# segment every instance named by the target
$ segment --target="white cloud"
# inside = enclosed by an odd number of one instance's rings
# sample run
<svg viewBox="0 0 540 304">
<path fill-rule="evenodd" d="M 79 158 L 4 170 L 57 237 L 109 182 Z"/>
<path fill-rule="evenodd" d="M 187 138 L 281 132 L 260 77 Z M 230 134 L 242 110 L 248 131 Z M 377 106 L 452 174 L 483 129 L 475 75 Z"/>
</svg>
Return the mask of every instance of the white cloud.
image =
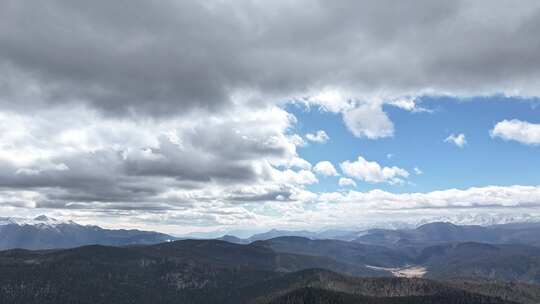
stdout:
<svg viewBox="0 0 540 304">
<path fill-rule="evenodd" d="M 335 89 L 329 89 L 316 93 L 308 99 L 308 102 L 314 104 L 319 105 L 322 109 L 322 110 L 334 113 L 339 113 L 351 108 L 352 104 L 350 100 L 345 97 L 341 90 Z"/>
<path fill-rule="evenodd" d="M 416 102 L 415 98 L 407 98 L 403 97 L 403 98 L 394 99 L 389 101 L 388 104 L 402 109 L 411 112 L 415 113 L 418 112 L 431 112 L 431 110 L 418 106 L 417 102 Z"/>
<path fill-rule="evenodd" d="M 463 189 L 448 189 L 422 193 L 393 193 L 377 189 L 365 192 L 350 191 L 339 195 L 333 195 L 333 202 L 348 203 L 359 206 L 363 206 L 364 210 L 380 210 L 419 209 L 470 208 L 511 207 L 528 207 L 535 206 L 540 207 L 540 186 L 516 186 L 496 186 L 474 187 Z M 345 208 L 342 204 L 341 207 Z"/>
<path fill-rule="evenodd" d="M 364 104 L 343 113 L 344 121 L 348 129 L 352 132 L 354 136 L 361 138 L 375 139 L 388 137 L 392 137 L 394 133 L 394 126 L 386 114 L 382 109 L 381 105 L 376 104 L 374 105 Z"/>
<path fill-rule="evenodd" d="M 307 185 L 311 184 L 318 183 L 318 179 L 316 177 L 311 171 L 306 170 L 294 171 L 289 169 L 284 171 L 278 170 L 274 170 L 274 179 L 279 182 L 285 185 Z"/>
<path fill-rule="evenodd" d="M 513 140 L 519 142 L 523 144 L 532 145 L 540 145 L 540 124 L 535 124 L 524 121 L 514 119 L 512 120 L 505 120 L 498 122 L 490 132 L 491 137 L 497 137 L 501 138 L 505 140 Z"/>
<path fill-rule="evenodd" d="M 334 166 L 328 161 L 321 161 L 314 166 L 313 170 L 318 174 L 325 176 L 337 176 L 339 175 L 336 170 Z"/>
<path fill-rule="evenodd" d="M 310 163 L 304 159 L 299 157 L 293 157 L 289 162 L 285 162 L 286 167 L 303 169 L 306 170 L 311 170 L 311 166 L 312 167 Z"/>
<path fill-rule="evenodd" d="M 319 130 L 315 133 L 310 133 L 306 134 L 306 138 L 310 141 L 320 143 L 326 143 L 330 138 L 324 130 Z"/>
<path fill-rule="evenodd" d="M 463 133 L 455 135 L 456 134 L 452 134 L 450 135 L 443 141 L 445 142 L 453 144 L 460 148 L 463 148 L 467 143 L 466 137 Z"/>
<path fill-rule="evenodd" d="M 399 222 L 416 223 L 445 218 L 460 221 L 466 220 L 470 224 L 483 222 L 490 219 L 497 220 L 498 215 L 507 215 L 505 221 L 514 221 L 524 218 L 520 215 L 525 212 L 531 217 L 540 218 L 540 186 L 487 186 L 464 189 L 450 189 L 421 193 L 395 193 L 379 190 L 374 190 L 362 192 L 352 190 L 326 193 L 322 193 L 309 203 L 310 208 L 290 209 L 281 220 L 299 225 L 304 228 L 313 227 L 313 222 L 317 222 L 319 226 L 356 226 L 360 224 L 388 224 L 392 222 Z"/>
<path fill-rule="evenodd" d="M 302 193 L 304 185 L 316 183 L 317 179 L 311 171 L 311 164 L 297 154 L 294 139 L 286 135 L 295 121 L 291 115 L 277 107 L 253 109 L 239 107 L 230 109 L 217 115 L 193 115 L 189 120 L 172 117 L 158 120 L 136 119 L 119 119 L 101 116 L 97 111 L 77 106 L 41 111 L 39 116 L 0 112 L 0 182 L 9 187 L 12 193 L 30 190 L 39 193 L 31 203 L 42 208 L 90 210 L 109 210 L 114 213 L 123 210 L 163 210 L 176 209 L 178 205 L 195 204 L 194 198 L 205 200 L 224 200 L 239 188 L 248 189 L 257 186 L 271 192 L 263 195 L 258 192 L 251 192 L 249 200 L 258 195 L 272 202 L 279 196 L 288 197 Z M 177 201 L 161 196 L 173 188 L 182 193 Z"/>
<path fill-rule="evenodd" d="M 348 186 L 356 187 L 357 186 L 355 181 L 352 179 L 343 177 L 341 178 L 340 178 L 338 182 L 339 186 L 345 187 Z"/>
<path fill-rule="evenodd" d="M 403 99 L 398 99 L 390 102 L 389 104 L 396 107 L 409 111 L 414 111 L 416 107 L 416 103 L 415 103 L 414 99 L 410 99 L 402 98 Z"/>
<path fill-rule="evenodd" d="M 303 138 L 299 135 L 298 134 L 294 134 L 290 136 L 289 137 L 290 142 L 294 144 L 295 146 L 302 147 L 306 145 L 307 144 Z"/>
<path fill-rule="evenodd" d="M 357 160 L 352 162 L 348 161 L 342 162 L 340 166 L 344 174 L 351 177 L 371 183 L 379 183 L 386 182 L 392 184 L 398 184 L 403 182 L 402 178 L 406 178 L 410 175 L 406 170 L 398 167 L 382 167 L 376 162 L 371 162 L 364 159 L 363 157 L 359 156 Z"/>
<path fill-rule="evenodd" d="M 415 169 L 413 169 L 416 175 L 420 175 L 424 173 L 423 172 L 420 168 L 416 167 L 413 168 Z"/>
</svg>

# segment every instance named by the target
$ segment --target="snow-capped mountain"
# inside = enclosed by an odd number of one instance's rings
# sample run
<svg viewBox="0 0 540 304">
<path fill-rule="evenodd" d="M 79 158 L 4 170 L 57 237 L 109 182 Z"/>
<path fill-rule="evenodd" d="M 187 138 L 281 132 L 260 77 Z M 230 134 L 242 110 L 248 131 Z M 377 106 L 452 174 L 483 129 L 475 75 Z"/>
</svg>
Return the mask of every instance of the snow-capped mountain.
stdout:
<svg viewBox="0 0 540 304">
<path fill-rule="evenodd" d="M 535 223 L 540 222 L 540 217 L 532 214 L 506 214 L 500 213 L 494 214 L 481 213 L 477 214 L 459 214 L 452 216 L 443 216 L 424 219 L 415 224 L 417 227 L 432 222 L 449 222 L 458 225 L 474 225 L 487 226 L 517 223 Z"/>
<path fill-rule="evenodd" d="M 8 217 L 0 217 L 0 226 L 4 225 L 8 225 L 12 224 L 21 226 L 23 225 L 46 226 L 54 226 L 64 224 L 79 225 L 72 221 L 64 221 L 42 215 L 33 218 Z"/>
<path fill-rule="evenodd" d="M 480 213 L 476 214 L 457 214 L 450 216 L 441 216 L 421 218 L 416 220 L 412 219 L 408 221 L 390 221 L 366 223 L 359 223 L 353 227 L 341 227 L 325 228 L 317 231 L 295 230 L 282 230 L 274 229 L 261 233 L 254 234 L 246 238 L 242 238 L 235 234 L 230 232 L 218 238 L 235 243 L 249 243 L 259 240 L 265 240 L 277 237 L 286 236 L 296 236 L 314 239 L 335 239 L 347 241 L 351 241 L 369 234 L 373 229 L 386 230 L 413 230 L 426 224 L 442 222 L 457 225 L 476 225 L 486 227 L 490 226 L 514 224 L 516 225 L 525 224 L 536 224 L 540 225 L 540 216 L 532 214 L 521 214 L 515 213 L 501 214 Z"/>
<path fill-rule="evenodd" d="M 151 244 L 175 240 L 172 236 L 156 232 L 135 230 L 122 230 L 104 229 L 98 226 L 85 225 L 81 225 L 71 221 L 63 221 L 42 215 L 34 218 L 24 218 L 6 217 L 0 218 L 0 250 L 16 248 L 31 249 L 41 249 L 68 248 L 93 244 L 121 246 L 137 244 Z"/>
</svg>

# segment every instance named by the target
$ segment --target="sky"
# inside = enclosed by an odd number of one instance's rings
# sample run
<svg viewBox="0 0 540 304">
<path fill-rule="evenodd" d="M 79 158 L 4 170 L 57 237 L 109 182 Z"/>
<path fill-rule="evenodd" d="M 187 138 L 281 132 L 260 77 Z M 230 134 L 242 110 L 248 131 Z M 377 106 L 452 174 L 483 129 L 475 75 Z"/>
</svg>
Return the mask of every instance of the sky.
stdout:
<svg viewBox="0 0 540 304">
<path fill-rule="evenodd" d="M 492 223 L 540 219 L 540 4 L 536 1 L 406 1 L 240 1 L 57 0 L 47 1 L 7 0 L 0 2 L 0 215 L 22 217 L 44 215 L 112 228 L 134 228 L 156 230 L 175 234 L 235 230 L 351 228 L 389 223 L 416 223 L 441 219 L 463 223 Z"/>
</svg>

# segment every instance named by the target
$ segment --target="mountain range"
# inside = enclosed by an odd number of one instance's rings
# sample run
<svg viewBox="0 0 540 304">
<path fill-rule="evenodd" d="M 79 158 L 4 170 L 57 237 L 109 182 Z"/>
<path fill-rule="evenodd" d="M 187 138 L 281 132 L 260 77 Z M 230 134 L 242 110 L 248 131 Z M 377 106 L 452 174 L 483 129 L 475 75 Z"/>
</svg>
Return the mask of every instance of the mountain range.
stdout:
<svg viewBox="0 0 540 304">
<path fill-rule="evenodd" d="M 471 225 L 457 225 L 446 222 L 436 222 L 422 225 L 414 229 L 391 230 L 387 229 L 373 229 L 360 233 L 354 242 L 392 246 L 431 245 L 439 243 L 454 242 L 479 242 L 499 244 L 513 244 L 540 245 L 540 223 L 514 223 L 493 225 L 489 226 Z"/>
<path fill-rule="evenodd" d="M 118 229 L 120 230 L 106 229 L 92 225 L 81 225 L 71 221 L 62 221 L 42 215 L 31 219 L 15 218 L 0 218 L 0 250 L 16 248 L 29 249 L 40 249 L 69 248 L 93 244 L 120 246 L 139 244 L 152 244 L 164 242 L 177 239 L 175 237 L 162 233 L 147 231 Z"/>
<path fill-rule="evenodd" d="M 485 226 L 477 225 L 457 225 L 447 222 L 434 222 L 421 225 L 415 228 L 389 229 L 382 229 L 378 228 L 358 231 L 339 229 L 324 230 L 316 232 L 303 230 L 298 231 L 273 229 L 263 233 L 255 234 L 247 238 L 240 238 L 233 235 L 225 235 L 217 239 L 239 244 L 244 244 L 286 236 L 294 236 L 312 239 L 330 239 L 390 247 L 417 247 L 440 244 L 450 242 L 476 242 L 498 244 L 511 244 L 540 245 L 540 222 L 498 224 Z M 141 244 L 152 244 L 186 238 L 173 236 L 162 233 L 149 231 L 118 229 L 107 229 L 92 225 L 81 225 L 72 221 L 62 221 L 42 215 L 31 219 L 17 218 L 0 218 L 0 250 L 16 248 L 29 249 L 40 249 L 69 248 L 94 244 L 118 246 Z"/>
<path fill-rule="evenodd" d="M 478 279 L 470 289 L 465 281 L 455 279 L 450 281 L 415 278 L 395 278 L 389 272 L 377 271 L 352 276 L 321 268 L 332 267 L 340 262 L 321 256 L 302 255 L 291 253 L 277 252 L 264 242 L 242 245 L 215 240 L 183 240 L 153 245 L 117 247 L 95 245 L 68 249 L 32 251 L 18 249 L 0 252 L 0 303 L 121 303 L 270 303 L 274 304 L 297 303 L 490 303 L 533 303 L 538 300 L 538 288 L 520 288 L 518 292 L 511 289 L 493 288 L 493 283 L 483 283 Z"/>
<path fill-rule="evenodd" d="M 274 230 L 245 239 L 229 236 L 218 239 L 178 239 L 162 233 L 134 230 L 114 230 L 62 221 L 43 216 L 30 219 L 0 218 L 0 244 L 5 251 L 0 251 L 0 303 L 180 303 L 357 303 L 540 303 L 540 223 L 515 223 L 487 226 L 454 224 L 446 222 L 428 223 L 415 228 L 319 232 Z"/>
<path fill-rule="evenodd" d="M 479 225 L 458 225 L 448 222 L 430 222 L 414 228 L 394 229 L 384 229 L 378 228 L 358 231 L 342 230 L 327 230 L 316 232 L 302 230 L 298 231 L 274 229 L 264 233 L 255 234 L 248 238 L 241 238 L 231 235 L 224 235 L 218 239 L 240 244 L 248 244 L 257 241 L 270 239 L 285 236 L 294 236 L 312 239 L 331 239 L 386 246 L 412 246 L 431 245 L 449 242 L 479 242 L 499 244 L 513 244 L 540 245 L 540 222 L 509 223 L 483 226 Z"/>
</svg>

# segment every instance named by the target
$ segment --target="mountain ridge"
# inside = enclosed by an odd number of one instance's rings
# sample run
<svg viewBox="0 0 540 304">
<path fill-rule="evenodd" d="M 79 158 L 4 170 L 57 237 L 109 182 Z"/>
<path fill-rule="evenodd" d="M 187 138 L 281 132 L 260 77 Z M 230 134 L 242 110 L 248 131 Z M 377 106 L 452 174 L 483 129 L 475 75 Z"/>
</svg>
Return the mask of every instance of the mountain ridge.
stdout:
<svg viewBox="0 0 540 304">
<path fill-rule="evenodd" d="M 143 244 L 152 244 L 176 240 L 177 238 L 169 235 L 157 232 L 132 229 L 107 229 L 92 225 L 81 225 L 72 221 L 62 221 L 42 215 L 31 219 L 17 218 L 0 218 L 0 250 L 17 248 L 28 249 L 43 249 L 70 248 L 93 244 L 112 245 L 121 246 Z"/>
<path fill-rule="evenodd" d="M 492 296 L 492 291 L 475 286 L 475 290 L 479 289 L 484 293 L 468 291 L 466 287 L 459 288 L 451 284 L 424 279 L 353 277 L 309 265 L 284 272 L 279 270 L 277 256 L 283 255 L 261 245 L 240 245 L 214 240 L 183 240 L 167 243 L 130 247 L 117 247 L 93 245 L 69 249 L 34 251 L 16 249 L 0 252 L 0 302 L 9 304 L 96 303 L 187 303 L 224 304 L 231 303 L 299 303 L 306 298 L 303 292 L 306 287 L 321 290 L 323 294 L 330 294 L 326 303 L 337 303 L 335 293 L 346 294 L 346 298 L 374 300 L 366 303 L 424 303 L 428 304 L 443 303 L 475 303 L 508 304 L 513 302 Z M 298 298 L 292 302 L 286 297 L 293 292 Z M 519 298 L 520 294 L 511 294 L 508 298 Z M 303 257 L 296 261 L 305 261 Z"/>
</svg>

